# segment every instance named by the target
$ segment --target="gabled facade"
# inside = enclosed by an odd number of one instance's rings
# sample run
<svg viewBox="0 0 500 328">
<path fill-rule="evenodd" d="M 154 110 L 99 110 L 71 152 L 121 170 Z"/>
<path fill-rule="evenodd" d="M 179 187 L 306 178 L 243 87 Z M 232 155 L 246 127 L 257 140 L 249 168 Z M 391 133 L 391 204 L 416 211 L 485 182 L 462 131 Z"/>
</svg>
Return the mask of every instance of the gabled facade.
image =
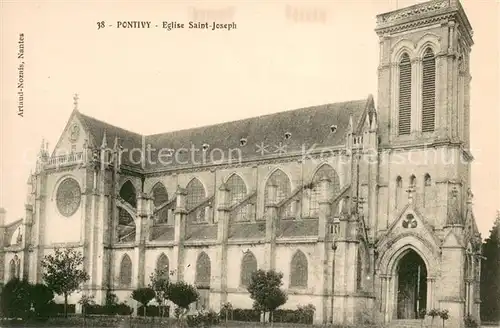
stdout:
<svg viewBox="0 0 500 328">
<path fill-rule="evenodd" d="M 8 279 L 8 264 L 15 255 L 22 264 L 19 273 L 33 281 L 41 281 L 40 260 L 56 246 L 75 247 L 85 253 L 85 268 L 92 276 L 84 291 L 103 303 L 107 290 L 126 301 L 135 287 L 147 285 L 150 274 L 158 267 L 169 269 L 171 280 L 184 280 L 199 287 L 201 298 L 198 305 L 216 310 L 227 300 L 239 309 L 253 306 L 245 287 L 254 269 L 274 269 L 284 273 L 284 284 L 289 296 L 286 309 L 311 303 L 316 307 L 315 322 L 358 323 L 368 321 L 393 322 L 416 319 L 421 309 L 449 309 L 453 327 L 462 327 L 465 314 L 479 319 L 479 257 L 481 240 L 472 212 L 470 181 L 469 122 L 469 55 L 472 44 L 471 27 L 458 0 L 434 0 L 378 16 L 376 31 L 380 39 L 379 88 L 376 107 L 373 98 L 286 111 L 280 113 L 199 128 L 146 136 L 133 133 L 87 116 L 75 109 L 52 155 L 42 144 L 35 173 L 30 177 L 26 210 L 19 249 L 4 244 L 3 279 Z"/>
</svg>

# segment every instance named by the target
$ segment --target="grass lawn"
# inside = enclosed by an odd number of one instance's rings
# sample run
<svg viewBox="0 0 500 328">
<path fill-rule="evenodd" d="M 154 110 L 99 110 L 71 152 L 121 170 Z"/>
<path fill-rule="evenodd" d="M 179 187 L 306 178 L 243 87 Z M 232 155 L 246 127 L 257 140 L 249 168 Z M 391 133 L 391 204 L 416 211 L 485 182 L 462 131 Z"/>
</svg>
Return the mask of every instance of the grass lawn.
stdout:
<svg viewBox="0 0 500 328">
<path fill-rule="evenodd" d="M 82 316 L 71 316 L 67 318 L 51 318 L 46 321 L 10 321 L 4 320 L 0 321 L 0 327 L 37 327 L 70 328 L 82 327 L 89 328 L 107 328 L 111 327 L 128 328 L 149 328 L 178 327 L 177 323 L 172 319 L 146 318 L 140 318 L 124 316 L 89 316 L 84 321 Z M 228 328 L 239 327 L 259 328 L 270 327 L 270 324 L 230 321 L 227 325 Z M 302 328 L 325 327 L 331 327 L 330 325 L 326 326 L 321 326 L 298 324 L 274 323 L 273 328 Z M 357 325 L 356 328 L 381 328 L 382 326 L 362 326 Z M 222 322 L 218 327 L 222 328 L 226 328 L 226 323 Z M 335 326 L 335 328 L 342 328 L 348 326 Z"/>
</svg>

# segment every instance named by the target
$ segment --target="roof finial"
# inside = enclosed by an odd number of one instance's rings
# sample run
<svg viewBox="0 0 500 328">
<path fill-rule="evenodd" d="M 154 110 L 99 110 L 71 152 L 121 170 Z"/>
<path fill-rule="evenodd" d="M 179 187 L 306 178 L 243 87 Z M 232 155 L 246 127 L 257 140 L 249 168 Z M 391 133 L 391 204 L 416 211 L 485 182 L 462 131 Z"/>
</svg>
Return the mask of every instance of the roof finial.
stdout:
<svg viewBox="0 0 500 328">
<path fill-rule="evenodd" d="M 410 185 L 406 191 L 408 194 L 408 203 L 412 204 L 413 202 L 413 198 L 414 186 L 412 185 Z"/>
<path fill-rule="evenodd" d="M 74 100 L 74 110 L 78 111 L 78 101 L 79 99 L 78 94 L 75 93 L 73 98 Z"/>
<path fill-rule="evenodd" d="M 101 148 L 104 149 L 107 147 L 107 139 L 106 130 L 104 130 L 103 138 L 102 141 Z"/>
</svg>

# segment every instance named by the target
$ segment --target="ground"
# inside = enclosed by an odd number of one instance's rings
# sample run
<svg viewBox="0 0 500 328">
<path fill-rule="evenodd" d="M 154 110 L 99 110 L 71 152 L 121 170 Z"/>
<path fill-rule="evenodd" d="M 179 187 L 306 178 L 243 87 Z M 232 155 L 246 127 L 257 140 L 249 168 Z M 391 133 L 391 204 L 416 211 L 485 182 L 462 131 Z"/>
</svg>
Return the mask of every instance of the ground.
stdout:
<svg viewBox="0 0 500 328">
<path fill-rule="evenodd" d="M 85 322 L 81 316 L 71 316 L 67 318 L 52 318 L 47 321 L 26 322 L 18 321 L 10 321 L 4 320 L 0 321 L 0 327 L 41 327 L 64 328 L 88 327 L 97 328 L 107 328 L 111 327 L 122 328 L 151 328 L 178 327 L 177 323 L 171 319 L 159 320 L 159 318 L 147 318 L 147 319 L 125 316 L 90 316 L 85 319 Z M 246 322 L 229 321 L 228 323 L 222 322 L 218 327 L 224 328 L 243 327 L 271 327 L 267 324 Z M 346 326 L 338 325 L 332 326 L 296 324 L 274 323 L 273 328 L 305 328 L 309 327 L 351 328 L 355 326 Z M 356 325 L 355 328 L 386 328 L 382 325 L 366 325 L 362 326 Z M 481 326 L 481 328 L 500 328 L 500 323 L 496 324 L 490 323 Z M 434 327 L 441 327 L 441 323 L 436 323 Z"/>
</svg>

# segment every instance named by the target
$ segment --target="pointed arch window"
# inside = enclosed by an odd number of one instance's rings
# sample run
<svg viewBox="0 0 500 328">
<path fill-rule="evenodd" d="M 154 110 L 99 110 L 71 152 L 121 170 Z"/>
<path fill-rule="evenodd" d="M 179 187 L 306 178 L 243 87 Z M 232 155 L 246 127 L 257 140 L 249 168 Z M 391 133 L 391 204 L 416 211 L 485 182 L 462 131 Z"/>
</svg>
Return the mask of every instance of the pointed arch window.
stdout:
<svg viewBox="0 0 500 328">
<path fill-rule="evenodd" d="M 298 250 L 294 255 L 291 260 L 290 277 L 290 287 L 303 287 L 301 288 L 307 287 L 308 281 L 308 263 L 307 259 L 305 255 L 302 251 Z"/>
<path fill-rule="evenodd" d="M 270 185 L 276 186 L 276 203 L 279 203 L 286 199 L 290 196 L 291 192 L 291 182 L 289 178 L 282 170 L 278 169 L 271 174 L 266 183 L 264 194 L 264 201 L 266 205 L 270 204 L 271 200 L 268 191 Z M 292 213 L 291 203 L 290 204 L 283 208 L 282 217 L 288 217 L 292 216 L 296 213 Z"/>
<path fill-rule="evenodd" d="M 356 282 L 357 290 L 360 291 L 363 289 L 363 284 L 362 286 L 363 278 L 363 258 L 361 250 L 358 248 L 357 254 L 357 258 L 356 277 Z"/>
<path fill-rule="evenodd" d="M 159 273 L 161 272 L 161 278 L 165 279 L 169 279 L 169 260 L 167 256 L 163 253 L 162 253 L 158 259 L 156 264 L 156 268 Z"/>
<path fill-rule="evenodd" d="M 244 200 L 247 195 L 247 188 L 245 183 L 241 177 L 236 174 L 232 174 L 229 178 L 226 183 L 229 190 L 229 205 L 232 206 L 240 204 Z M 248 212 L 248 206 L 241 206 L 232 214 L 235 221 L 244 221 L 249 219 Z"/>
<path fill-rule="evenodd" d="M 200 296 L 196 304 L 196 309 L 205 309 L 209 307 L 210 301 L 210 292 L 211 270 L 211 262 L 209 256 L 205 252 L 201 252 L 198 257 L 196 264 L 195 284 Z"/>
<path fill-rule="evenodd" d="M 400 205 L 402 201 L 403 191 L 402 180 L 401 176 L 398 176 L 396 179 L 396 183 L 395 202 L 395 208 L 398 208 Z"/>
<path fill-rule="evenodd" d="M 157 182 L 152 189 L 153 203 L 155 207 L 158 207 L 168 201 L 168 195 L 167 191 L 165 187 L 161 182 Z"/>
<path fill-rule="evenodd" d="M 240 280 L 241 282 L 241 286 L 245 287 L 249 286 L 253 272 L 257 271 L 257 261 L 253 253 L 249 251 L 245 253 L 242 260 L 241 267 L 241 275 Z"/>
<path fill-rule="evenodd" d="M 9 279 L 15 279 L 17 277 L 16 274 L 16 263 L 14 259 L 11 259 L 10 263 L 9 261 Z"/>
<path fill-rule="evenodd" d="M 210 287 L 211 273 L 211 262 L 209 256 L 205 252 L 201 252 L 197 260 L 196 267 L 195 282 L 197 287 L 206 289 Z"/>
<path fill-rule="evenodd" d="M 409 135 L 411 128 L 411 81 L 412 77 L 411 70 L 411 64 L 410 59 L 407 53 L 404 53 L 401 58 L 399 65 L 399 94 L 398 133 L 400 135 Z"/>
<path fill-rule="evenodd" d="M 204 187 L 200 180 L 194 177 L 188 184 L 186 188 L 187 195 L 186 196 L 186 209 L 189 211 L 193 209 L 204 201 L 206 197 L 206 192 Z M 194 216 L 192 220 L 200 222 L 205 221 L 205 208 L 200 208 L 191 214 Z"/>
<path fill-rule="evenodd" d="M 21 278 L 21 263 L 20 259 L 17 259 L 16 264 L 16 274 L 17 278 Z"/>
<path fill-rule="evenodd" d="M 425 174 L 424 179 L 424 190 L 423 201 L 424 199 L 423 207 L 429 206 L 428 205 L 430 201 L 431 193 L 430 187 L 431 189 L 432 182 L 431 178 L 429 174 Z"/>
<path fill-rule="evenodd" d="M 165 187 L 161 182 L 157 182 L 152 189 L 153 204 L 157 208 L 164 204 L 168 202 L 168 195 L 167 191 Z M 163 207 L 156 212 L 156 219 L 158 223 L 168 223 L 169 215 L 169 208 Z"/>
<path fill-rule="evenodd" d="M 126 202 L 130 204 L 133 208 L 136 208 L 137 204 L 136 194 L 136 190 L 132 183 L 128 179 L 123 185 L 120 190 L 119 196 Z"/>
<path fill-rule="evenodd" d="M 130 287 L 132 283 L 132 262 L 128 254 L 124 255 L 120 264 L 120 274 L 119 278 L 120 286 L 123 287 Z"/>
<path fill-rule="evenodd" d="M 329 181 L 329 185 L 327 189 L 328 193 L 327 198 L 331 199 L 339 193 L 340 189 L 340 180 L 338 174 L 329 164 L 325 164 L 318 169 L 313 178 L 312 184 L 312 188 L 310 192 L 309 207 L 309 217 L 318 217 L 319 213 L 319 203 L 322 196 L 321 193 L 321 183 L 320 183 L 323 178 L 327 178 Z"/>
<path fill-rule="evenodd" d="M 409 187 L 414 188 L 416 187 L 416 179 L 415 175 L 411 175 L 409 179 Z"/>
<path fill-rule="evenodd" d="M 118 206 L 118 213 L 119 219 L 118 217 L 117 236 L 119 242 L 131 242 L 135 241 L 135 237 L 136 229 L 134 220 L 130 214 L 124 209 Z"/>
<path fill-rule="evenodd" d="M 427 48 L 425 51 L 422 62 L 422 123 L 422 132 L 433 132 L 435 128 L 435 106 L 436 84 L 436 68 L 435 57 L 434 53 L 431 48 Z"/>
</svg>

